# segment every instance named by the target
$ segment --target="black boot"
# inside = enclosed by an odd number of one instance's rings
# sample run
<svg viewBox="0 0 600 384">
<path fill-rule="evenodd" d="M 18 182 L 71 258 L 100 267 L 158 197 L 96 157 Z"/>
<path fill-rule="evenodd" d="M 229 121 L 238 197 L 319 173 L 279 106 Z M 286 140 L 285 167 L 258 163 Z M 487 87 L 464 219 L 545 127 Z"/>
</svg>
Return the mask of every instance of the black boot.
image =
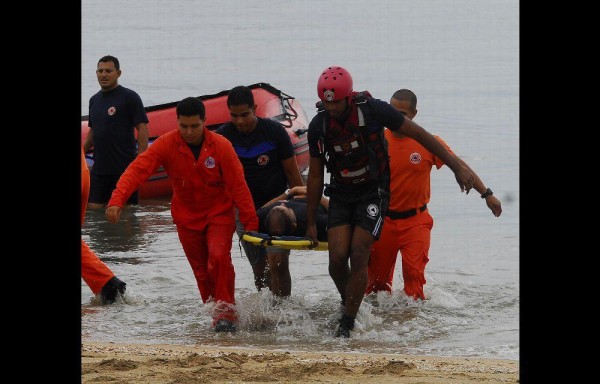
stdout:
<svg viewBox="0 0 600 384">
<path fill-rule="evenodd" d="M 354 328 L 355 318 L 344 314 L 341 319 L 340 319 L 338 328 L 336 332 L 335 337 L 342 337 L 349 338 L 350 336 L 350 331 Z"/>
<path fill-rule="evenodd" d="M 214 328 L 215 332 L 235 332 L 236 328 L 234 324 L 230 320 L 224 319 L 219 319 Z"/>
<path fill-rule="evenodd" d="M 115 276 L 113 276 L 103 287 L 100 293 L 102 304 L 111 304 L 115 302 L 116 298 L 117 292 L 124 294 L 126 288 L 126 284 Z"/>
</svg>

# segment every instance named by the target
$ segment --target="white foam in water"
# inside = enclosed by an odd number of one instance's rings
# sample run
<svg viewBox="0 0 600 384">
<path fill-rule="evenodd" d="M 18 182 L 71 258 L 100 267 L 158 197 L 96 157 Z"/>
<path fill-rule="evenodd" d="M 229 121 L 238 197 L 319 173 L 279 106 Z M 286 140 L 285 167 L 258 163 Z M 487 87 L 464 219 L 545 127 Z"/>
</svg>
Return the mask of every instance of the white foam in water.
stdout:
<svg viewBox="0 0 600 384">
<path fill-rule="evenodd" d="M 434 306 L 439 306 L 444 308 L 455 309 L 463 308 L 464 304 L 457 298 L 451 293 L 444 291 L 441 288 L 435 287 L 431 289 L 431 293 L 426 295 L 429 299 L 429 302 Z"/>
<path fill-rule="evenodd" d="M 369 303 L 363 300 L 355 319 L 355 327 L 354 331 L 362 331 L 366 329 L 372 328 L 376 324 L 381 324 L 383 320 L 382 318 L 375 316 L 372 312 L 373 306 Z"/>
<path fill-rule="evenodd" d="M 135 304 L 135 300 L 131 294 L 130 295 L 127 291 L 123 294 L 117 293 L 114 303 L 108 304 L 103 304 L 102 301 L 101 294 L 94 295 L 90 296 L 89 304 L 93 306 L 113 305 L 122 304 Z"/>
<path fill-rule="evenodd" d="M 315 324 L 307 310 L 310 306 L 306 303 L 302 297 L 279 298 L 274 296 L 268 291 L 262 291 L 245 295 L 237 300 L 238 321 L 240 330 L 251 331 L 255 330 L 264 331 L 269 330 L 275 332 L 280 336 L 291 336 L 297 334 L 303 334 L 307 335 L 314 334 L 317 330 Z"/>
</svg>

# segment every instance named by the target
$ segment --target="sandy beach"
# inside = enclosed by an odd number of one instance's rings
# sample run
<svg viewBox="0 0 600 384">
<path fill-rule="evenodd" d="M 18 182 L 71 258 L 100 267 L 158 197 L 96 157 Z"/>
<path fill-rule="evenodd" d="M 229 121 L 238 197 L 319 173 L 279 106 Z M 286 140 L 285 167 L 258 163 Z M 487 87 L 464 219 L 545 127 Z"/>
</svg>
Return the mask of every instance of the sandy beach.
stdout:
<svg viewBox="0 0 600 384">
<path fill-rule="evenodd" d="M 201 346 L 125 344 L 92 342 L 82 342 L 82 383 L 138 384 L 147 383 L 167 384 L 216 383 L 341 383 L 359 384 L 370 383 L 418 383 L 422 384 L 437 383 L 457 384 L 462 383 L 519 383 L 519 361 L 475 358 L 443 357 L 376 354 L 313 352 L 283 352 L 253 349 L 205 347 Z"/>
</svg>

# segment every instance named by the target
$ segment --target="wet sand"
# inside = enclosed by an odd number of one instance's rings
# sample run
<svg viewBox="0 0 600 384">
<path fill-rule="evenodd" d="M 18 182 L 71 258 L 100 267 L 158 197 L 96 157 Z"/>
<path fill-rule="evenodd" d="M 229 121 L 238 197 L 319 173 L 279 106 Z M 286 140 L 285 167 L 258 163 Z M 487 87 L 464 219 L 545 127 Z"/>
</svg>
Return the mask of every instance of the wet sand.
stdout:
<svg viewBox="0 0 600 384">
<path fill-rule="evenodd" d="M 439 384 L 480 383 L 519 383 L 519 362 L 514 360 L 503 360 L 476 358 L 419 356 L 403 355 L 318 352 L 274 351 L 255 349 L 154 344 L 128 344 L 89 342 L 82 342 L 82 383 L 138 384 L 145 383 L 168 384 L 217 383 L 292 383 L 296 384 L 317 383 L 347 383 L 351 384 L 380 383 L 392 384 L 401 383 Z"/>
</svg>

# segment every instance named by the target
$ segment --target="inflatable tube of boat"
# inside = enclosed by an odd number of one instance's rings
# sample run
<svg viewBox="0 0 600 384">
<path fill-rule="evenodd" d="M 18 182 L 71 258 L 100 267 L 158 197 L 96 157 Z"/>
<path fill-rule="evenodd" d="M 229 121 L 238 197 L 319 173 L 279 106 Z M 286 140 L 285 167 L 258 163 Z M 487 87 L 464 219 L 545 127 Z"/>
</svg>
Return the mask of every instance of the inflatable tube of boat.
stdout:
<svg viewBox="0 0 600 384">
<path fill-rule="evenodd" d="M 271 236 L 266 234 L 255 232 L 245 232 L 242 239 L 256 246 L 271 246 L 299 250 L 311 250 L 326 251 L 328 248 L 328 243 L 320 241 L 316 247 L 312 247 L 315 242 L 311 239 L 306 237 L 286 236 Z"/>
<path fill-rule="evenodd" d="M 308 169 L 309 163 L 308 127 L 309 121 L 303 108 L 295 98 L 266 83 L 257 83 L 248 86 L 253 93 L 254 101 L 257 106 L 256 115 L 274 120 L 280 123 L 284 126 L 293 146 L 297 164 L 301 175 L 305 175 Z M 178 101 L 145 107 L 148 119 L 149 147 L 153 144 L 155 139 L 165 133 L 177 128 L 176 109 Z M 231 119 L 227 103 L 228 89 L 215 94 L 198 96 L 203 101 L 206 111 L 205 127 L 212 131 Z M 152 176 L 139 187 L 139 199 L 141 200 L 172 196 L 172 186 L 162 166 Z M 84 114 L 81 118 L 81 145 L 85 143 L 89 130 L 89 116 Z M 92 149 L 86 153 L 87 168 L 93 169 Z"/>
</svg>

